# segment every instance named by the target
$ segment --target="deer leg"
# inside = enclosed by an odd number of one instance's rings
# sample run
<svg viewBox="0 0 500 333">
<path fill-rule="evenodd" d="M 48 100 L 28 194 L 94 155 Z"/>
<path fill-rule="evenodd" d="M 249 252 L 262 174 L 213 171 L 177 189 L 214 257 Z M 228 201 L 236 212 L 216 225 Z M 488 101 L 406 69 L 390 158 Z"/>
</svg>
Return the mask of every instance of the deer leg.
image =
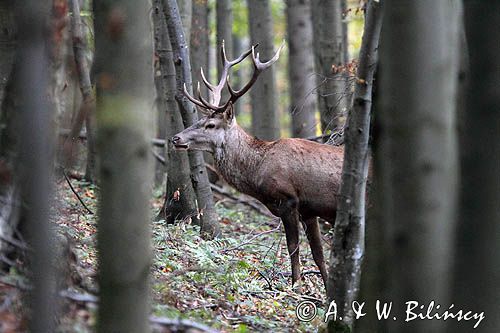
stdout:
<svg viewBox="0 0 500 333">
<path fill-rule="evenodd" d="M 295 209 L 288 212 L 284 213 L 281 217 L 283 221 L 285 232 L 288 250 L 290 257 L 291 262 L 292 278 L 292 285 L 293 285 L 300 280 L 300 269 L 299 246 L 299 226 L 298 213 Z"/>
<path fill-rule="evenodd" d="M 327 271 L 323 253 L 322 242 L 321 235 L 318 222 L 316 217 L 314 218 L 306 219 L 304 222 L 305 232 L 307 236 L 310 246 L 313 258 L 320 271 L 325 287 L 326 289 L 327 283 Z"/>
</svg>

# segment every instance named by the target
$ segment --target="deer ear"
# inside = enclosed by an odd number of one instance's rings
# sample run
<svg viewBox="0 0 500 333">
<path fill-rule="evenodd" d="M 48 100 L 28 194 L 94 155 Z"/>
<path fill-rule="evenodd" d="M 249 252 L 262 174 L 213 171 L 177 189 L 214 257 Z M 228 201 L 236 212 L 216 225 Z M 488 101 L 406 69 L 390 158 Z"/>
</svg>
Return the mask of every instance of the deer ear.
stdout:
<svg viewBox="0 0 500 333">
<path fill-rule="evenodd" d="M 233 104 L 234 103 L 230 102 L 224 113 L 228 122 L 230 122 L 232 121 L 234 116 L 234 111 Z"/>
</svg>

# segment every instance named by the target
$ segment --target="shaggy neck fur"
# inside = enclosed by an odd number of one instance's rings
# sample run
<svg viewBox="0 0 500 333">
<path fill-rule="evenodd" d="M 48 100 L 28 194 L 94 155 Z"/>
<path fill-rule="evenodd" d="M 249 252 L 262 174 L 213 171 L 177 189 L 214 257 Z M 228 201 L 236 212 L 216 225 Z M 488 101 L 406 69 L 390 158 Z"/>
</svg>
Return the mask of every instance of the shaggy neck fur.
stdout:
<svg viewBox="0 0 500 333">
<path fill-rule="evenodd" d="M 236 120 L 234 122 L 231 127 L 226 132 L 224 141 L 221 146 L 216 147 L 214 156 L 217 168 L 226 181 L 242 192 L 251 195 L 255 193 L 257 189 L 255 187 L 259 182 L 257 178 L 259 167 L 267 150 L 269 143 L 258 139 L 247 134 L 242 128 L 237 125 Z"/>
</svg>

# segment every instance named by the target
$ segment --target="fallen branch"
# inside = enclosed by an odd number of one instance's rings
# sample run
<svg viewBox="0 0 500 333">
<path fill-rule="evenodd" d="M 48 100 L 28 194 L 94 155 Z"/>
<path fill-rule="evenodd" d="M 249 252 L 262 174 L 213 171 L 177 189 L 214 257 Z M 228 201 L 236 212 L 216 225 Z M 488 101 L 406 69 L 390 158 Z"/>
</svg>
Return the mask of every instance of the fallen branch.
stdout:
<svg viewBox="0 0 500 333">
<path fill-rule="evenodd" d="M 151 150 L 153 155 L 157 160 L 159 162 L 164 166 L 166 166 L 166 161 L 164 157 L 162 156 L 152 148 Z"/>
<path fill-rule="evenodd" d="M 181 332 L 188 331 L 191 329 L 195 329 L 203 332 L 214 333 L 219 333 L 219 331 L 213 329 L 203 324 L 198 323 L 190 320 L 184 319 L 172 319 L 152 316 L 148 319 L 151 323 L 163 326 L 167 326 L 171 328 L 171 331 L 177 331 Z"/>
<path fill-rule="evenodd" d="M 210 184 L 213 191 L 218 193 L 238 203 L 241 203 L 250 207 L 258 212 L 262 215 L 274 218 L 276 217 L 263 205 L 252 200 L 247 200 L 237 196 L 233 194 L 214 184 Z"/>
<path fill-rule="evenodd" d="M 94 215 L 94 212 L 88 208 L 86 204 L 84 203 L 82 199 L 73 187 L 69 178 L 64 170 L 62 170 L 64 176 L 68 184 L 72 191 L 78 199 L 82 205 L 88 212 L 89 214 Z"/>
<path fill-rule="evenodd" d="M 221 253 L 224 253 L 238 249 L 242 247 L 251 243 L 252 243 L 253 240 L 263 235 L 275 232 L 280 230 L 281 226 L 281 218 L 280 221 L 277 227 L 273 229 L 262 232 L 255 235 L 246 241 L 241 243 L 236 246 L 227 249 L 223 249 L 222 248 Z"/>
</svg>

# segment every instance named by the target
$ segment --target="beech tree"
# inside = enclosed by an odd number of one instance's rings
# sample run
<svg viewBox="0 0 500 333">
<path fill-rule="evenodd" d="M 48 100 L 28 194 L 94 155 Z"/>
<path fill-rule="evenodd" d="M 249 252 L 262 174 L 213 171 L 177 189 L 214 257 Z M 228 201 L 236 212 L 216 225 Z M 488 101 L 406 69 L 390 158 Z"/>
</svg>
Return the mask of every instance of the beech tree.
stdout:
<svg viewBox="0 0 500 333">
<path fill-rule="evenodd" d="M 373 80 L 378 56 L 378 44 L 382 22 L 382 10 L 380 2 L 371 0 L 367 5 L 366 18 L 357 73 L 358 80 L 355 87 L 353 103 L 347 121 L 345 136 L 345 149 L 341 183 L 331 253 L 327 294 L 329 301 L 335 301 L 338 305 L 338 316 L 343 319 L 329 322 L 329 332 L 341 332 L 352 329 L 355 317 L 353 312 L 352 305 L 357 298 L 360 284 L 361 270 L 361 264 L 364 256 L 366 195 L 366 187 L 369 165 L 369 150 L 368 145 L 370 129 L 370 115 L 371 109 Z"/>
<path fill-rule="evenodd" d="M 261 139 L 268 140 L 273 140 L 280 137 L 280 129 L 275 80 L 275 69 L 272 67 L 262 73 L 250 92 L 252 111 L 252 134 Z M 273 36 L 273 23 L 269 1 L 261 1 L 247 0 L 249 16 L 250 39 L 252 44 L 259 44 L 258 49 L 262 62 L 269 59 L 275 54 Z"/>
<path fill-rule="evenodd" d="M 321 119 L 321 127 L 323 132 L 331 131 L 339 128 L 343 125 L 349 103 L 348 97 L 349 93 L 346 83 L 346 79 L 342 72 L 336 73 L 332 71 L 332 66 L 341 66 L 346 63 L 347 47 L 347 30 L 346 25 L 342 23 L 342 17 L 343 0 L 312 0 L 312 8 L 314 35 L 315 64 L 317 75 L 317 87 L 318 103 Z"/>
<path fill-rule="evenodd" d="M 134 0 L 112 1 L 94 1 L 96 40 L 95 72 L 97 87 L 97 144 L 99 160 L 100 194 L 98 237 L 100 299 L 97 328 L 99 332 L 148 332 L 149 298 L 150 243 L 149 230 L 149 200 L 151 191 L 152 171 L 150 144 L 152 125 L 153 88 L 151 24 L 150 17 L 150 7 Z"/>
<path fill-rule="evenodd" d="M 181 23 L 179 11 L 175 0 L 162 0 L 164 12 L 166 19 L 168 32 L 174 56 L 174 61 L 176 77 L 176 100 L 178 103 L 185 128 L 197 121 L 198 115 L 195 109 L 190 103 L 182 91 L 185 84 L 187 88 L 192 94 L 192 83 L 190 61 L 185 38 Z M 199 216 L 201 221 L 201 231 L 204 236 L 209 237 L 215 237 L 220 235 L 220 228 L 216 211 L 214 206 L 213 197 L 202 153 L 199 151 L 192 151 L 188 153 L 190 164 L 191 178 L 197 198 Z"/>
<path fill-rule="evenodd" d="M 460 207 L 455 248 L 455 262 L 452 295 L 457 307 L 476 312 L 484 312 L 486 318 L 478 329 L 485 332 L 493 332 L 500 327 L 500 320 L 495 314 L 500 312 L 500 291 L 497 284 L 500 279 L 500 262 L 498 254 L 500 250 L 500 211 L 498 207 L 500 200 L 500 117 L 500 95 L 498 89 L 498 79 L 500 75 L 500 64 L 498 56 L 500 47 L 495 38 L 491 38 L 491 32 L 500 25 L 500 3 L 493 1 L 478 2 L 466 0 L 464 4 L 465 32 L 466 31 L 469 66 L 465 91 L 465 106 L 463 110 L 463 130 L 461 138 L 460 163 L 461 168 Z M 472 329 L 470 324 L 449 322 L 449 332 L 470 332 Z"/>
<path fill-rule="evenodd" d="M 315 88 L 314 65 L 314 58 L 312 38 L 313 32 L 311 17 L 311 1 L 305 1 L 293 0 L 287 2 L 287 27 L 289 51 L 289 57 L 288 68 L 290 91 L 290 110 L 292 121 L 292 136 L 297 137 L 310 137 L 316 135 L 316 120 L 315 116 L 316 106 L 316 101 L 312 93 Z"/>
<path fill-rule="evenodd" d="M 161 113 L 164 113 L 166 120 L 163 125 L 164 137 L 166 141 L 165 156 L 167 177 L 165 199 L 163 206 L 158 215 L 158 218 L 164 218 L 168 223 L 172 223 L 176 220 L 193 219 L 195 223 L 200 223 L 197 217 L 196 196 L 191 182 L 190 173 L 190 166 L 188 156 L 186 152 L 182 152 L 174 151 L 169 139 L 177 133 L 184 129 L 181 116 L 178 105 L 175 99 L 176 89 L 176 81 L 173 54 L 168 33 L 162 4 L 160 0 L 153 0 L 153 18 L 155 34 L 155 51 L 157 55 L 159 63 L 159 73 L 155 77 L 158 105 Z"/>
<path fill-rule="evenodd" d="M 379 112 L 381 127 L 379 131 L 380 149 L 380 162 L 381 218 L 386 236 L 387 248 L 384 255 L 387 262 L 385 274 L 389 287 L 388 296 L 394 303 L 395 315 L 398 319 L 404 318 L 405 302 L 412 300 L 425 304 L 435 299 L 441 304 L 448 304 L 454 227 L 456 215 L 457 164 L 455 118 L 458 53 L 458 3 L 446 1 L 395 1 L 387 0 L 384 4 L 385 15 L 380 48 L 380 65 L 381 71 Z M 441 320 L 417 320 L 410 322 L 392 320 L 387 323 L 389 332 L 441 331 L 446 323 Z"/>
<path fill-rule="evenodd" d="M 29 329 L 34 332 L 51 332 L 55 330 L 54 316 L 55 312 L 56 280 L 54 237 L 49 221 L 49 199 L 51 195 L 51 182 L 53 151 L 53 141 L 51 134 L 52 113 L 46 98 L 49 80 L 48 61 L 48 32 L 46 26 L 48 21 L 50 7 L 46 2 L 30 1 L 22 4 L 16 2 L 15 7 L 18 40 L 17 45 L 16 62 L 13 74 L 16 103 L 19 160 L 16 166 L 20 183 L 23 206 L 22 213 L 28 242 L 33 250 L 30 254 L 30 261 L 33 289 L 30 293 L 31 317 Z"/>
</svg>

